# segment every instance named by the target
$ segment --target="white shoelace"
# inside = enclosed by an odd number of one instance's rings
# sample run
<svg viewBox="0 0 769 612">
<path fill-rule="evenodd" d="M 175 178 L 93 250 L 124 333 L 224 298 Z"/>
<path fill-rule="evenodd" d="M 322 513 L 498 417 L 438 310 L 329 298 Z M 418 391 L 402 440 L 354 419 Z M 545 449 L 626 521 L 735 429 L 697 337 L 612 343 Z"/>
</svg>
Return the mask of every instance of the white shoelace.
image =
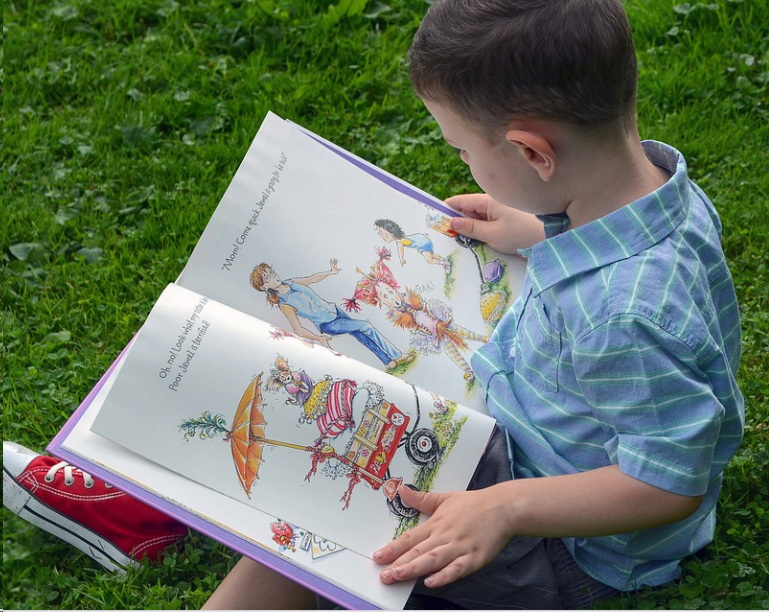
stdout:
<svg viewBox="0 0 769 612">
<path fill-rule="evenodd" d="M 49 483 L 53 482 L 54 479 L 57 472 L 62 469 L 64 470 L 64 482 L 66 486 L 71 486 L 75 480 L 73 471 L 75 467 L 64 461 L 61 461 L 51 467 L 45 475 L 44 480 Z M 86 488 L 91 488 L 94 486 L 95 482 L 91 475 L 84 471 L 80 470 Z M 106 488 L 112 488 L 110 484 L 105 483 Z"/>
</svg>

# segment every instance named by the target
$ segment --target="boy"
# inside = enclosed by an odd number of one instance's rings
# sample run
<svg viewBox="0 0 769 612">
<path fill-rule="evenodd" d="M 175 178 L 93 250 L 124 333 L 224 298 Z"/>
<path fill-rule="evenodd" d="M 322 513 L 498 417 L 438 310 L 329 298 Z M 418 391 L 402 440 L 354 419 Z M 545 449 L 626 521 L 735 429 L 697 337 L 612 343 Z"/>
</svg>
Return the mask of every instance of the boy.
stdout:
<svg viewBox="0 0 769 612">
<path fill-rule="evenodd" d="M 514 479 L 482 490 L 443 495 L 402 492 L 403 501 L 431 515 L 431 519 L 377 552 L 378 561 L 392 565 L 381 574 L 385 583 L 427 575 L 425 583 L 437 593 L 457 593 L 447 585 L 484 567 L 516 536 L 558 538 L 573 563 L 588 576 L 619 591 L 664 583 L 676 577 L 680 560 L 712 541 L 715 506 L 724 467 L 740 443 L 744 421 L 742 398 L 734 379 L 740 356 L 739 319 L 734 290 L 719 243 L 720 224 L 711 203 L 687 177 L 683 156 L 663 143 L 639 143 L 635 118 L 636 64 L 630 29 L 619 0 L 536 2 L 513 0 L 444 1 L 429 10 L 411 49 L 411 81 L 451 145 L 456 147 L 486 195 L 451 198 L 450 203 L 468 217 L 452 223 L 453 229 L 509 252 L 524 246 L 530 269 L 520 298 L 473 360 L 474 370 L 487 391 L 487 406 L 511 439 Z M 563 604 L 580 606 L 592 603 L 562 577 L 551 553 Z M 541 216 L 547 240 L 534 244 L 539 231 L 528 212 Z"/>
<path fill-rule="evenodd" d="M 719 242 L 720 224 L 711 203 L 687 177 L 683 156 L 665 144 L 639 141 L 635 118 L 636 58 L 629 25 L 620 0 L 441 0 L 430 7 L 410 51 L 412 85 L 486 194 L 452 198 L 448 202 L 467 216 L 452 223 L 452 229 L 510 253 L 522 249 L 530 264 L 521 297 L 500 322 L 492 338 L 473 358 L 474 372 L 486 390 L 488 407 L 509 438 L 513 476 L 503 473 L 508 453 L 498 452 L 499 437 L 489 449 L 474 482 L 492 486 L 447 494 L 401 491 L 402 501 L 431 515 L 429 519 L 375 553 L 385 583 L 426 576 L 415 592 L 433 594 L 467 608 L 586 607 L 613 593 L 666 582 L 677 576 L 680 560 L 712 541 L 715 507 L 724 467 L 740 443 L 744 419 L 742 398 L 734 379 L 740 356 L 739 320 L 734 291 Z M 488 469 L 500 471 L 499 482 L 488 483 Z"/>
<path fill-rule="evenodd" d="M 410 51 L 412 85 L 486 194 L 451 198 L 448 202 L 466 216 L 452 222 L 452 229 L 506 252 L 521 251 L 530 261 L 521 296 L 471 362 L 502 433 L 494 436 L 468 491 L 443 494 L 401 491 L 402 500 L 430 515 L 429 519 L 376 552 L 385 584 L 421 576 L 414 593 L 431 594 L 466 608 L 583 608 L 617 592 L 665 583 L 676 576 L 682 559 L 712 541 L 715 509 L 724 467 L 740 443 L 744 420 L 742 397 L 734 379 L 740 356 L 740 329 L 734 290 L 719 243 L 720 224 L 711 203 L 688 178 L 682 155 L 665 144 L 639 141 L 635 117 L 636 62 L 630 29 L 620 0 L 440 0 L 430 7 Z M 313 604 L 310 595 L 245 558 L 223 582 L 206 607 L 299 607 Z"/>
</svg>

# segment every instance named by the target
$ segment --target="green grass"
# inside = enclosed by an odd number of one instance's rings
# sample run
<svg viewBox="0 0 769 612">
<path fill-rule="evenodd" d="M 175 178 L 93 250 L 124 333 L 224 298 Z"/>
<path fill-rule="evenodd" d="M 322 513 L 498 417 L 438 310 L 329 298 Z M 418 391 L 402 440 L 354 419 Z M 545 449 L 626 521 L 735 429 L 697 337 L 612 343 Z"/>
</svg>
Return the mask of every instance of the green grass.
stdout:
<svg viewBox="0 0 769 612">
<path fill-rule="evenodd" d="M 441 197 L 474 188 L 466 169 L 441 142 L 438 131 L 407 85 L 405 52 L 426 4 L 404 0 L 313 2 L 297 0 L 62 0 L 58 2 L 6 0 L 3 5 L 3 199 L 0 232 L 3 259 L 2 370 L 3 437 L 42 450 L 139 326 L 164 286 L 176 278 L 268 108 L 296 121 Z M 686 562 L 681 581 L 611 601 L 606 608 L 767 608 L 769 604 L 769 295 L 766 248 L 769 243 L 769 134 L 767 29 L 769 6 L 765 0 L 715 0 L 710 4 L 639 0 L 627 3 L 637 37 L 640 72 L 639 118 L 642 135 L 675 144 L 688 158 L 691 174 L 715 201 L 724 223 L 724 244 L 739 294 L 744 326 L 744 356 L 739 378 L 747 402 L 746 440 L 726 473 L 716 541 L 701 555 Z M 228 550 L 193 533 L 163 564 L 116 576 L 103 572 L 94 562 L 3 511 L 3 608 L 199 608 L 233 561 Z"/>
</svg>

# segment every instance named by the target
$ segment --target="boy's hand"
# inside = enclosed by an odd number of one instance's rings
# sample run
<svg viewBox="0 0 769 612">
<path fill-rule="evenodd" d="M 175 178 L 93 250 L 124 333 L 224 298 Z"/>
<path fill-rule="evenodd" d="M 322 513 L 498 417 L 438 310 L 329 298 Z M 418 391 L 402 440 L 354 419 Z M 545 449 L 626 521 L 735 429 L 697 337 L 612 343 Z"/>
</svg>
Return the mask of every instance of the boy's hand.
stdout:
<svg viewBox="0 0 769 612">
<path fill-rule="evenodd" d="M 445 201 L 448 205 L 465 216 L 451 219 L 451 228 L 458 233 L 484 242 L 496 250 L 505 253 L 516 254 L 519 249 L 526 248 L 544 239 L 543 225 L 535 216 L 501 204 L 485 194 L 467 194 L 450 197 Z"/>
<path fill-rule="evenodd" d="M 430 515 L 427 521 L 405 533 L 373 554 L 377 563 L 391 565 L 380 573 L 380 581 L 389 584 L 430 574 L 425 581 L 427 587 L 439 587 L 471 574 L 492 561 L 513 535 L 507 533 L 505 516 L 500 508 L 499 499 L 493 491 L 494 487 L 475 491 L 466 491 L 441 494 L 415 491 L 407 487 L 400 487 L 399 494 L 404 503 Z"/>
<path fill-rule="evenodd" d="M 405 504 L 431 515 L 429 519 L 374 553 L 375 562 L 392 565 L 380 573 L 380 580 L 387 584 L 427 575 L 425 586 L 439 587 L 468 575 L 487 565 L 514 536 L 559 537 L 596 537 L 652 528 L 673 523 L 689 516 L 699 507 L 703 496 L 688 496 L 669 492 L 622 473 L 617 465 L 609 465 L 575 474 L 510 480 L 477 490 L 440 494 L 415 491 L 403 486 L 397 491 Z"/>
</svg>

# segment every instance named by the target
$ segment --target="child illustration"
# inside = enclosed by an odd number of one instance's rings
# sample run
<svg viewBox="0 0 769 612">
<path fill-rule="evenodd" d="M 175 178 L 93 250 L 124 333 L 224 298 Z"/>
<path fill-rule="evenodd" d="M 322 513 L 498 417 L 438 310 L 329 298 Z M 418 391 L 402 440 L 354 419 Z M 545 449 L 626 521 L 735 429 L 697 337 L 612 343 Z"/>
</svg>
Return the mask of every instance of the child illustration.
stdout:
<svg viewBox="0 0 769 612">
<path fill-rule="evenodd" d="M 279 355 L 275 361 L 275 366 L 266 382 L 266 388 L 273 391 L 284 388 L 290 396 L 285 403 L 302 406 L 303 413 L 299 420 L 301 424 L 316 422 L 321 438 L 335 438 L 348 429 L 354 429 L 355 425 L 353 417 L 353 400 L 357 392 L 357 383 L 350 379 L 333 380 L 329 375 L 315 383 L 304 370 L 298 371 L 292 370 L 287 360 Z"/>
<path fill-rule="evenodd" d="M 298 548 L 301 552 L 309 553 L 313 559 L 317 559 L 345 549 L 333 542 L 288 523 L 284 521 L 279 520 L 270 523 L 270 529 L 273 534 L 272 539 L 280 548 L 282 552 L 287 552 L 296 553 Z"/>
<path fill-rule="evenodd" d="M 329 348 L 332 336 L 349 334 L 368 349 L 388 368 L 392 369 L 403 363 L 413 360 L 413 355 L 403 353 L 384 337 L 379 332 L 370 322 L 351 318 L 335 304 L 320 297 L 309 285 L 319 282 L 331 275 L 339 274 L 338 261 L 331 258 L 329 270 L 321 272 L 305 277 L 298 277 L 282 280 L 268 263 L 261 263 L 254 268 L 250 276 L 250 281 L 253 288 L 266 294 L 269 306 L 278 306 L 289 322 L 295 334 L 300 337 L 318 342 Z M 303 325 L 302 319 L 310 322 L 321 333 L 316 333 Z"/>
<path fill-rule="evenodd" d="M 485 343 L 488 337 L 462 327 L 454 322 L 452 309 L 439 299 L 426 299 L 419 293 L 411 289 L 401 290 L 391 271 L 383 262 L 391 257 L 390 250 L 378 249 L 379 259 L 371 268 L 371 274 L 366 274 L 358 270 L 364 277 L 357 283 L 353 298 L 345 301 L 345 309 L 358 312 L 360 308 L 358 301 L 387 309 L 387 316 L 394 326 L 409 330 L 411 334 L 410 346 L 425 355 L 444 352 L 463 370 L 465 379 L 469 384 L 474 381 L 473 372 L 459 350 L 469 350 L 466 340 L 470 340 Z"/>
<path fill-rule="evenodd" d="M 416 249 L 428 264 L 436 264 L 442 266 L 447 275 L 451 270 L 451 265 L 448 259 L 434 252 L 434 245 L 426 233 L 416 233 L 407 235 L 397 223 L 388 219 L 377 219 L 374 223 L 377 233 L 387 244 L 395 242 L 398 252 L 399 258 L 401 265 L 406 265 L 405 252 L 406 248 Z"/>
<path fill-rule="evenodd" d="M 283 388 L 287 391 L 290 397 L 286 400 L 286 404 L 303 405 L 310 393 L 313 386 L 313 382 L 304 370 L 298 371 L 292 371 L 287 359 L 279 355 L 275 361 L 275 368 L 271 370 L 270 376 L 266 383 L 267 389 L 273 391 Z"/>
</svg>

